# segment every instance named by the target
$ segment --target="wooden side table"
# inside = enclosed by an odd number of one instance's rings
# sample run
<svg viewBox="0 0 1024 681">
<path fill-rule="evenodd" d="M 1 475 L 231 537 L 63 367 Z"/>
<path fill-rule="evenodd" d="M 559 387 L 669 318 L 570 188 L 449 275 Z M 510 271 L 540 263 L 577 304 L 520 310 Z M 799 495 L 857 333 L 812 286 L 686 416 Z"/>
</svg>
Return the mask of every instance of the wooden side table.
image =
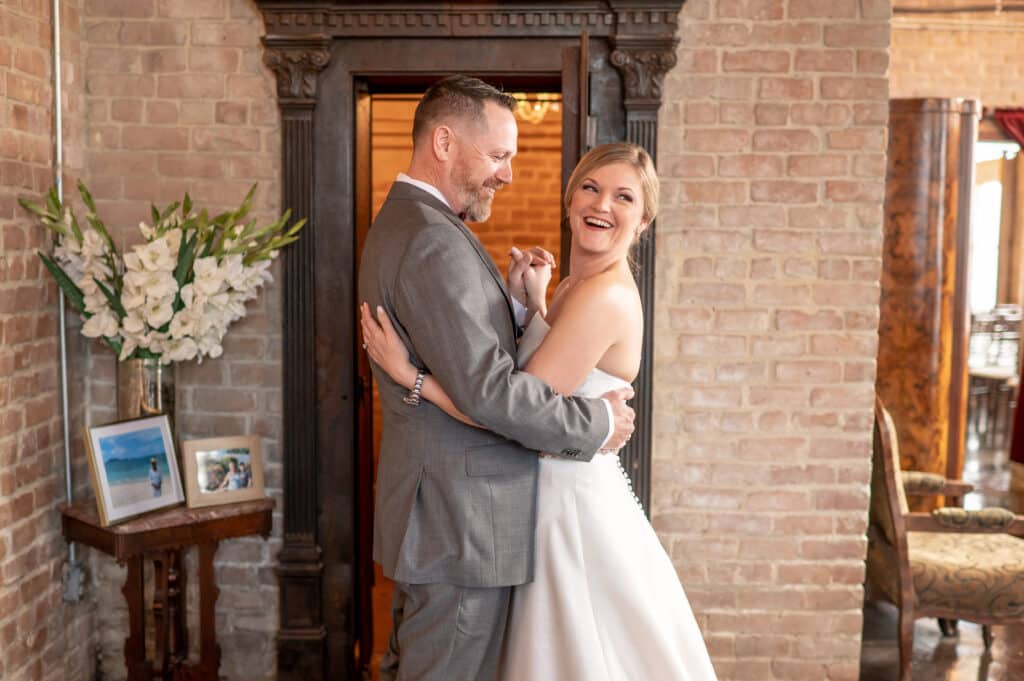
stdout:
<svg viewBox="0 0 1024 681">
<path fill-rule="evenodd" d="M 102 527 L 93 499 L 61 506 L 63 533 L 66 539 L 91 546 L 114 557 L 118 563 L 127 565 L 127 574 L 123 589 L 129 612 L 129 631 L 125 644 L 125 657 L 129 681 L 217 681 L 220 655 L 215 628 L 215 605 L 219 592 L 215 582 L 213 561 L 219 542 L 226 539 L 255 535 L 270 536 L 274 499 L 259 500 L 194 509 L 178 507 L 156 512 L 109 527 Z M 199 611 L 200 655 L 198 664 L 188 664 L 185 576 L 181 552 L 191 546 L 198 547 Z M 143 562 L 153 560 L 155 584 L 152 608 L 156 625 L 155 661 L 146 660 Z"/>
</svg>

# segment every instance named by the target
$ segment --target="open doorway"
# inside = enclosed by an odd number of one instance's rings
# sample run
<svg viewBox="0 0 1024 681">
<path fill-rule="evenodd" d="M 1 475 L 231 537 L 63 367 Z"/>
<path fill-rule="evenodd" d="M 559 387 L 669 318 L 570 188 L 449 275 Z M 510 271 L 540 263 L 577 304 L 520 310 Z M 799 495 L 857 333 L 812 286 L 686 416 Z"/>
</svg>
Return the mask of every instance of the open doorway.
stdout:
<svg viewBox="0 0 1024 681">
<path fill-rule="evenodd" d="M 971 220 L 971 235 L 968 283 L 970 310 L 970 334 L 968 360 L 969 383 L 963 478 L 975 485 L 976 492 L 965 497 L 964 505 L 971 509 L 987 505 L 1020 508 L 1008 492 L 1011 486 L 1009 451 L 1015 411 L 1018 403 L 1024 294 L 1024 187 L 1022 183 L 1020 146 L 983 122 L 981 139 L 975 145 L 975 178 Z"/>
<path fill-rule="evenodd" d="M 510 247 L 538 245 L 554 253 L 557 261 L 562 262 L 561 190 L 563 185 L 563 125 L 561 93 L 545 91 L 519 91 L 506 87 L 520 101 L 516 113 L 519 130 L 517 155 L 513 162 L 513 182 L 497 194 L 489 221 L 470 225 L 500 270 L 506 272 Z M 367 208 L 357 212 L 357 263 L 364 238 L 398 173 L 406 170 L 412 153 L 411 133 L 414 111 L 423 91 L 408 92 L 391 85 L 364 93 L 359 99 L 357 121 L 357 204 Z M 393 585 L 372 562 L 368 542 L 372 542 L 372 489 L 376 471 L 382 423 L 379 397 L 364 353 L 360 358 L 360 371 L 369 399 L 359 407 L 357 476 L 361 482 L 358 497 L 362 547 L 359 572 L 367 577 L 361 598 L 360 627 L 363 633 L 359 642 L 373 642 L 357 654 L 364 671 L 370 670 L 374 680 L 390 634 Z M 557 283 L 562 267 L 555 270 L 553 281 Z"/>
<path fill-rule="evenodd" d="M 372 417 L 371 385 L 365 380 L 357 342 L 356 277 L 360 226 L 369 225 L 372 212 L 369 133 L 372 95 L 420 92 L 444 73 L 468 73 L 501 85 L 507 92 L 560 92 L 562 179 L 569 175 L 584 148 L 608 142 L 631 141 L 656 154 L 663 79 L 676 62 L 679 1 L 668 0 L 628 11 L 580 2 L 492 3 L 483 8 L 462 3 L 421 2 L 400 11 L 381 14 L 380 8 L 346 3 L 295 5 L 259 0 L 267 29 L 264 60 L 277 76 L 282 148 L 282 203 L 308 220 L 305 237 L 282 255 L 282 393 L 283 546 L 277 557 L 280 624 L 277 639 L 278 677 L 283 681 L 345 680 L 359 678 L 372 653 L 371 562 L 366 555 L 372 543 L 366 518 L 372 517 L 372 457 L 361 457 L 360 420 Z M 644 357 L 635 387 L 636 432 L 621 454 L 638 496 L 649 509 L 653 399 L 653 316 L 645 316 Z M 638 253 L 638 285 L 645 310 L 654 310 L 655 239 L 646 239 Z"/>
</svg>

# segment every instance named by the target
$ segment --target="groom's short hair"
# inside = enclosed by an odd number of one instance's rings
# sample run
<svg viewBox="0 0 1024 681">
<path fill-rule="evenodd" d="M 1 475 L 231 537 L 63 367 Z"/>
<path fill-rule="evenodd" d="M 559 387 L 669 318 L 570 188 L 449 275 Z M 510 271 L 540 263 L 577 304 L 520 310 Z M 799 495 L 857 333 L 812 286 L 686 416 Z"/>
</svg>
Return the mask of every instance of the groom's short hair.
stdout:
<svg viewBox="0 0 1024 681">
<path fill-rule="evenodd" d="M 414 116 L 412 135 L 414 145 L 426 134 L 439 124 L 458 119 L 476 122 L 483 120 L 484 102 L 491 101 L 514 112 L 518 101 L 512 96 L 505 93 L 477 78 L 461 75 L 452 75 L 437 81 L 426 92 L 417 106 Z"/>
</svg>

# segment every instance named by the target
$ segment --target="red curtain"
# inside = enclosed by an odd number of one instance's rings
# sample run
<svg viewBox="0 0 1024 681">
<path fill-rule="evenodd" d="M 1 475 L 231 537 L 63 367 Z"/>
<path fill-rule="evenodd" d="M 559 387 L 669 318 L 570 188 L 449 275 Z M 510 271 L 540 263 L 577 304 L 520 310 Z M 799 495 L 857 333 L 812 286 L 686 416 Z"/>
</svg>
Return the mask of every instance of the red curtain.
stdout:
<svg viewBox="0 0 1024 681">
<path fill-rule="evenodd" d="M 994 114 L 995 120 L 1008 136 L 1024 147 L 1024 109 L 995 109 Z"/>
<path fill-rule="evenodd" d="M 1005 133 L 1024 148 L 1024 109 L 995 109 L 994 114 L 995 120 Z M 1018 404 L 1015 411 L 1013 433 L 1010 450 L 1010 460 L 1024 465 L 1024 409 L 1021 405 L 1021 388 L 1018 388 Z M 1021 386 L 1024 386 L 1024 367 L 1022 367 Z"/>
</svg>

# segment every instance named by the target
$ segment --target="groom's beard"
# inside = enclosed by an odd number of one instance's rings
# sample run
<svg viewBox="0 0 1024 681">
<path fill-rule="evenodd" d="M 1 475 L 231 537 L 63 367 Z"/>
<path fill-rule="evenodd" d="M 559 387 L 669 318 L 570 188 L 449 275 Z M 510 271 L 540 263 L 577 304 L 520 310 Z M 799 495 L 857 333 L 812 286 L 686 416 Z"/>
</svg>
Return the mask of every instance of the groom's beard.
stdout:
<svg viewBox="0 0 1024 681">
<path fill-rule="evenodd" d="M 484 182 L 482 186 L 474 186 L 467 181 L 460 186 L 460 198 L 463 204 L 466 222 L 485 222 L 490 216 L 494 193 L 486 190 L 491 189 L 496 192 L 503 187 L 505 182 L 492 178 Z"/>
</svg>

